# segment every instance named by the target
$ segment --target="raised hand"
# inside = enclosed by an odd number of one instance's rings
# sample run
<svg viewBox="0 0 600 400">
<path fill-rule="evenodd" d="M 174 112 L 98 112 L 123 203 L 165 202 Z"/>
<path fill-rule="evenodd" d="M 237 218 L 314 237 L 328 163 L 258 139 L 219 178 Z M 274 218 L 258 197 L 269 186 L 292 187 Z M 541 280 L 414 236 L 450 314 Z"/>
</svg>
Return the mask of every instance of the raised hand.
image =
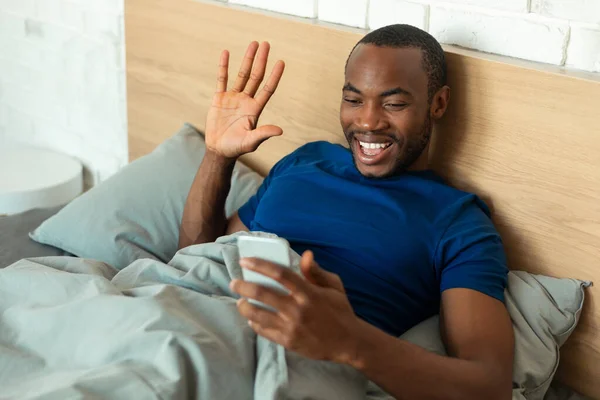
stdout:
<svg viewBox="0 0 600 400">
<path fill-rule="evenodd" d="M 261 143 L 271 137 L 280 135 L 284 132 L 280 127 L 272 125 L 257 126 L 259 117 L 278 85 L 284 70 L 284 62 L 280 60 L 276 62 L 266 83 L 259 92 L 258 88 L 264 79 L 270 46 L 268 42 L 264 42 L 260 45 L 256 42 L 252 42 L 248 47 L 236 80 L 232 88 L 227 91 L 229 59 L 229 53 L 226 49 L 221 53 L 216 90 L 207 118 L 205 134 L 207 149 L 221 156 L 228 158 L 236 158 L 246 153 L 255 151 Z"/>
</svg>

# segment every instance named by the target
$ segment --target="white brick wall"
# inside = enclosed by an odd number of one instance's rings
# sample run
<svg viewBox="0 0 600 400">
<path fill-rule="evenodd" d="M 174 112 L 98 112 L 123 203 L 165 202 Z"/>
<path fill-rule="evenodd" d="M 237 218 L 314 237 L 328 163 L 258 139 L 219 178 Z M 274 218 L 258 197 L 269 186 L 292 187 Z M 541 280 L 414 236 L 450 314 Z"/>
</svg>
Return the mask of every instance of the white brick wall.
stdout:
<svg viewBox="0 0 600 400">
<path fill-rule="evenodd" d="M 241 0 L 230 0 L 229 2 L 233 4 L 239 4 L 274 11 L 309 18 L 315 18 L 317 14 L 316 8 L 317 0 Z"/>
<path fill-rule="evenodd" d="M 589 71 L 600 72 L 600 26 L 579 24 L 573 24 L 571 30 L 570 41 L 567 54 L 566 65 L 572 67 Z"/>
<path fill-rule="evenodd" d="M 435 5 L 443 5 L 447 4 L 466 5 L 475 6 L 483 8 L 512 11 L 519 12 L 528 12 L 528 0 L 429 0 L 428 3 Z"/>
<path fill-rule="evenodd" d="M 368 4 L 368 0 L 318 0 L 318 18 L 324 21 L 357 27 L 364 28 L 366 27 Z"/>
<path fill-rule="evenodd" d="M 424 30 L 428 30 L 429 5 L 401 0 L 370 0 L 368 26 L 372 29 L 376 29 L 387 25 L 396 24 L 407 24 L 412 25 Z"/>
<path fill-rule="evenodd" d="M 582 22 L 586 22 L 600 24 L 600 0 L 531 0 L 531 8 L 533 12 L 543 15 Z"/>
<path fill-rule="evenodd" d="M 127 147 L 123 18 L 123 0 L 0 0 L 0 112 L 0 139 L 13 140 L 50 148 L 75 156 L 82 161 L 87 171 L 88 183 L 95 183 L 111 175 L 127 162 Z"/>
<path fill-rule="evenodd" d="M 48 0 L 44 1 L 38 1 L 37 6 L 36 15 L 38 19 L 47 22 L 68 27 L 76 30 L 82 32 L 84 28 L 83 15 L 83 9 L 76 4 L 71 3 L 67 3 L 61 0 Z"/>
<path fill-rule="evenodd" d="M 35 10 L 35 0 L 0 0 L 0 10 L 17 14 L 24 15 L 30 15 L 34 14 Z"/>
<path fill-rule="evenodd" d="M 594 72 L 600 72 L 599 62 L 600 0 L 289 0 L 229 0 L 230 3 L 242 4 L 335 23 L 373 30 L 389 24 L 406 23 L 427 31 L 444 44 L 453 44 L 481 51 Z"/>
<path fill-rule="evenodd" d="M 0 0 L 0 140 L 11 139 L 50 147 L 77 157 L 84 163 L 94 181 L 104 180 L 127 162 L 127 132 L 124 42 L 124 0 Z M 456 44 L 478 50 L 600 73 L 600 0 L 228 0 L 232 3 L 341 24 L 371 29 L 394 23 L 407 23 L 428 31 L 444 43 Z"/>
<path fill-rule="evenodd" d="M 525 16 L 506 14 L 495 14 L 475 11 L 467 9 L 451 9 L 432 7 L 429 24 L 430 33 L 441 42 L 458 45 L 473 49 L 554 64 L 562 64 L 567 44 L 569 29 L 568 23 L 557 21 L 542 20 Z"/>
</svg>

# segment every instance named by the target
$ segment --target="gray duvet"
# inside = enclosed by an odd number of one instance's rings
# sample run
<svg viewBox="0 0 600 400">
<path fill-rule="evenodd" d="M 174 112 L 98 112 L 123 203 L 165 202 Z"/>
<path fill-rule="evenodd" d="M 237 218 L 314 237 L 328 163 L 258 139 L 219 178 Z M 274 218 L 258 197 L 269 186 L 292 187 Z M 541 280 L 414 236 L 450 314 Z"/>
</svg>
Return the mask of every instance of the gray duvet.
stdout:
<svg viewBox="0 0 600 400">
<path fill-rule="evenodd" d="M 48 257 L 22 260 L 0 271 L 0 399 L 63 399 L 70 398 L 153 399 L 271 399 L 294 398 L 329 399 L 356 399 L 365 397 L 366 379 L 355 370 L 338 364 L 309 360 L 255 335 L 237 311 L 234 295 L 227 286 L 231 279 L 241 277 L 235 241 L 237 234 L 219 239 L 216 243 L 192 246 L 182 250 L 167 264 L 152 260 L 139 260 L 120 271 L 100 262 L 68 257 Z M 295 265 L 299 258 L 294 254 Z"/>
<path fill-rule="evenodd" d="M 48 257 L 24 259 L 0 271 L 0 399 L 78 399 L 87 398 L 136 399 L 358 399 L 384 400 L 393 399 L 353 369 L 336 364 L 309 360 L 255 335 L 235 307 L 235 296 L 227 287 L 231 279 L 241 277 L 235 240 L 241 233 L 219 239 L 216 243 L 189 247 L 181 251 L 167 264 L 152 260 L 139 260 L 120 271 L 100 262 L 69 257 Z M 584 399 L 567 388 L 555 386 L 547 393 L 546 400 L 569 400 Z M 516 390 L 512 400 L 523 399 Z M 296 270 L 299 256 L 292 254 Z"/>
</svg>

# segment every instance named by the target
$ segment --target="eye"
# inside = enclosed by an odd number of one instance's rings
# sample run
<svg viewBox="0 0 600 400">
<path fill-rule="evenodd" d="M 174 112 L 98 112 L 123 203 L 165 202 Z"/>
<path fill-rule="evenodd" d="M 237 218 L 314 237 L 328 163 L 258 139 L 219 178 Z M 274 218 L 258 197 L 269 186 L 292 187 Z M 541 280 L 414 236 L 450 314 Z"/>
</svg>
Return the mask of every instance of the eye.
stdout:
<svg viewBox="0 0 600 400">
<path fill-rule="evenodd" d="M 343 98 L 344 102 L 354 105 L 356 105 L 360 104 L 360 101 L 356 99 L 348 98 L 345 97 Z"/>
<path fill-rule="evenodd" d="M 389 103 L 384 105 L 386 106 L 384 107 L 394 110 L 399 110 L 404 108 L 409 104 L 403 103 Z"/>
</svg>

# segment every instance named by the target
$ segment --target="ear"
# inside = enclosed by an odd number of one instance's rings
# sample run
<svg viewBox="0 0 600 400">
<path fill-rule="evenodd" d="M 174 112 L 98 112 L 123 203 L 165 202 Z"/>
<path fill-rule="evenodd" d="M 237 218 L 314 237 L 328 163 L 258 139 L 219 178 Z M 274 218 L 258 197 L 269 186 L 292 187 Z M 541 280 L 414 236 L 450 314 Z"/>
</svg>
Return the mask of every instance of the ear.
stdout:
<svg viewBox="0 0 600 400">
<path fill-rule="evenodd" d="M 445 85 L 436 92 L 433 97 L 430 108 L 430 113 L 431 117 L 435 120 L 439 119 L 445 114 L 450 98 L 450 90 L 449 86 Z"/>
</svg>

